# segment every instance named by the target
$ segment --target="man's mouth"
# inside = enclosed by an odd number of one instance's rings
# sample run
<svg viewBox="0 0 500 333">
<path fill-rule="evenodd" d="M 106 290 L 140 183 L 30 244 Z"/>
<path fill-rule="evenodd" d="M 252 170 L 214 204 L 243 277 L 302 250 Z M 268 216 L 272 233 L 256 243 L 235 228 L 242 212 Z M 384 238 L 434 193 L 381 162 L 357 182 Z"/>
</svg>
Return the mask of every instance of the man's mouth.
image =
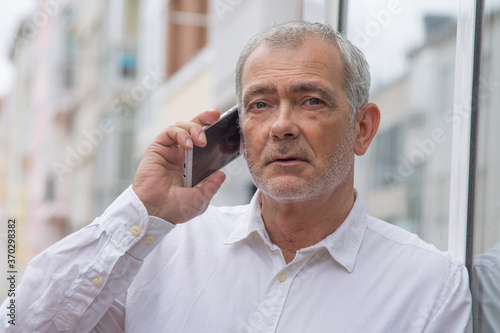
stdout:
<svg viewBox="0 0 500 333">
<path fill-rule="evenodd" d="M 298 164 L 305 161 L 301 158 L 297 156 L 278 156 L 273 158 L 272 157 L 271 163 L 277 164 L 280 165 L 287 165 L 289 166 Z"/>
<path fill-rule="evenodd" d="M 271 145 L 265 148 L 261 155 L 265 165 L 279 165 L 288 167 L 297 166 L 306 163 L 310 163 L 314 156 L 311 150 L 306 147 L 304 143 L 301 145 L 297 144 L 295 146 L 285 145 Z"/>
</svg>

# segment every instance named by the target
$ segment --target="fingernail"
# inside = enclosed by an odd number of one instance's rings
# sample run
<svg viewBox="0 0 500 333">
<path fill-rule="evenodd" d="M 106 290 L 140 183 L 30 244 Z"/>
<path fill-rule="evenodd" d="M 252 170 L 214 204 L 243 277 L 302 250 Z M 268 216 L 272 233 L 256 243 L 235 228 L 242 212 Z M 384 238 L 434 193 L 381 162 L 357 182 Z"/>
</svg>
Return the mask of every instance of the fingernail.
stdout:
<svg viewBox="0 0 500 333">
<path fill-rule="evenodd" d="M 206 136 L 204 132 L 201 132 L 199 135 L 199 140 L 206 144 L 207 143 L 206 138 Z"/>
<path fill-rule="evenodd" d="M 186 140 L 186 144 L 189 148 L 193 148 L 193 143 L 191 139 L 192 138 L 187 138 Z"/>
</svg>

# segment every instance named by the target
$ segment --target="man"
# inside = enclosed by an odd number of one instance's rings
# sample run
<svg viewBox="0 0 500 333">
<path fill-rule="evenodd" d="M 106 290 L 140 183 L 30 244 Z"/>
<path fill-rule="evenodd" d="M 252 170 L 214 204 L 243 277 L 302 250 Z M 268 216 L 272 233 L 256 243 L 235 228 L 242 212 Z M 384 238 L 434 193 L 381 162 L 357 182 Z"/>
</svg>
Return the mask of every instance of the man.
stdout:
<svg viewBox="0 0 500 333">
<path fill-rule="evenodd" d="M 63 240 L 32 261 L 20 288 L 18 323 L 26 331 L 123 332 L 470 332 L 470 298 L 467 273 L 463 265 L 409 233 L 367 215 L 362 202 L 353 185 L 354 154 L 364 155 L 377 131 L 380 115 L 377 106 L 368 102 L 369 78 L 366 62 L 360 51 L 326 25 L 293 22 L 266 29 L 250 41 L 240 56 L 236 73 L 236 87 L 246 151 L 245 156 L 254 181 L 259 189 L 249 205 L 223 208 L 208 207 L 210 200 L 224 181 L 224 173 L 217 172 L 196 188 L 181 188 L 181 150 L 207 144 L 201 126 L 216 122 L 221 112 L 209 109 L 192 120 L 167 128 L 146 150 L 132 185 L 92 224 Z"/>
</svg>

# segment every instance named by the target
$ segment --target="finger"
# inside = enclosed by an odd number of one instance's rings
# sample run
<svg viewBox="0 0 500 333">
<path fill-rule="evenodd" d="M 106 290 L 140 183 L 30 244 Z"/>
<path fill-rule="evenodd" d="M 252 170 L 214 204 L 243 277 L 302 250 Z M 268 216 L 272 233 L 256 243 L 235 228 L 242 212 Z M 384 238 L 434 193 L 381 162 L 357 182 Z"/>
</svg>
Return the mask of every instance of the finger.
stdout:
<svg viewBox="0 0 500 333">
<path fill-rule="evenodd" d="M 154 156 L 160 156 L 167 164 L 163 166 L 166 167 L 170 164 L 173 165 L 180 166 L 182 161 L 182 149 L 179 147 L 169 146 L 165 146 L 157 143 L 153 143 L 146 149 L 145 155 L 150 155 L 154 162 L 156 160 Z"/>
<path fill-rule="evenodd" d="M 167 146 L 178 145 L 182 148 L 188 150 L 193 148 L 193 142 L 191 138 L 191 135 L 188 130 L 177 126 L 169 126 L 166 130 L 157 137 L 158 143 Z"/>
<path fill-rule="evenodd" d="M 168 127 L 165 131 L 158 135 L 155 141 L 160 144 L 166 146 L 177 144 L 182 148 L 186 150 L 189 150 L 193 148 L 193 144 L 200 146 L 205 146 L 207 142 L 202 126 L 214 124 L 218 120 L 221 114 L 220 109 L 211 109 L 200 114 L 193 118 L 191 122 L 180 122 L 173 126 Z"/>
<path fill-rule="evenodd" d="M 220 118 L 221 112 L 219 109 L 215 108 L 206 111 L 199 114 L 190 121 L 200 124 L 201 126 L 210 125 L 214 123 Z"/>
<path fill-rule="evenodd" d="M 202 126 L 194 122 L 178 122 L 175 126 L 183 129 L 187 132 L 192 140 L 192 142 L 198 146 L 205 146 L 207 142 L 205 134 L 203 129 Z"/>
<path fill-rule="evenodd" d="M 216 108 L 203 112 L 198 115 L 189 122 L 178 122 L 175 126 L 183 129 L 187 131 L 190 135 L 193 142 L 198 146 L 205 146 L 207 142 L 203 127 L 202 126 L 210 125 L 216 122 L 220 118 L 221 112 L 219 109 Z"/>
<path fill-rule="evenodd" d="M 217 171 L 197 186 L 201 191 L 204 196 L 210 201 L 220 188 L 226 177 L 225 173 L 221 171 Z"/>
</svg>

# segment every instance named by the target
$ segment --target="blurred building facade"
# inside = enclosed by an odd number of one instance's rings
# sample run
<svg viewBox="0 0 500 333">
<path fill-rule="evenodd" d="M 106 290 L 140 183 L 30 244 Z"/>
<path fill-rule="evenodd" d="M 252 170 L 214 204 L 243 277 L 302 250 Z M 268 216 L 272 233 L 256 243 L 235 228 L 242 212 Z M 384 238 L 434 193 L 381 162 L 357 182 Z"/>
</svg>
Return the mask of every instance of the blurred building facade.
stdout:
<svg viewBox="0 0 500 333">
<path fill-rule="evenodd" d="M 447 250 L 452 126 L 450 116 L 453 110 L 453 95 L 455 60 L 456 27 L 452 18 L 435 16 L 425 16 L 426 37 L 422 43 L 414 47 L 408 55 L 408 67 L 402 76 L 393 82 L 377 88 L 371 95 L 371 100 L 380 107 L 382 114 L 381 126 L 372 146 L 365 156 L 358 159 L 357 178 L 357 186 L 362 189 L 369 211 L 373 215 L 416 233 L 427 241 L 434 244 L 443 250 Z M 437 20 L 445 23 L 435 24 Z"/>
<path fill-rule="evenodd" d="M 108 202 L 130 184 L 134 166 L 132 159 L 134 104 L 122 102 L 136 81 L 137 27 L 129 24 L 137 14 L 138 1 L 69 1 L 44 0 L 38 2 L 37 10 L 21 24 L 10 55 L 16 69 L 16 83 L 2 110 L 1 121 L 5 155 L 2 171 L 1 219 L 14 218 L 18 221 L 17 235 L 18 241 L 17 253 L 20 272 L 32 257 L 67 234 L 86 225 L 102 212 L 103 202 Z"/>
</svg>

